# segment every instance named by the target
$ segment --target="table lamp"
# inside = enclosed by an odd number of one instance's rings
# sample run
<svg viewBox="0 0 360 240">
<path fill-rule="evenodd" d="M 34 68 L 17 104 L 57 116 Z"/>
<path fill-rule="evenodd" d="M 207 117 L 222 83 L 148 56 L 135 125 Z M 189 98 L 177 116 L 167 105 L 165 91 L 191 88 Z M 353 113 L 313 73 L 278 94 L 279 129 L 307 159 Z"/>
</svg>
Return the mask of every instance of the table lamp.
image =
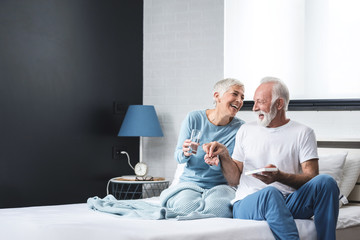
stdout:
<svg viewBox="0 0 360 240">
<path fill-rule="evenodd" d="M 130 105 L 128 108 L 124 119 L 118 134 L 118 136 L 123 137 L 140 137 L 140 151 L 139 162 L 142 163 L 142 137 L 162 137 L 163 133 L 155 110 L 154 106 L 150 105 Z"/>
</svg>

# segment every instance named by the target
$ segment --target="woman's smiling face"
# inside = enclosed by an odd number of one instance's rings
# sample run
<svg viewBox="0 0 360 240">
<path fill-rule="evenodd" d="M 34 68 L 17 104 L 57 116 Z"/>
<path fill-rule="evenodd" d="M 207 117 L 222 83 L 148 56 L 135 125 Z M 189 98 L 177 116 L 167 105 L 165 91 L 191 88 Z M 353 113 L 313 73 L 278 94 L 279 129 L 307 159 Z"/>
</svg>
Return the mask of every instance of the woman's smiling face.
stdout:
<svg viewBox="0 0 360 240">
<path fill-rule="evenodd" d="M 217 101 L 217 107 L 219 107 L 225 114 L 231 116 L 229 117 L 234 117 L 239 110 L 240 110 L 243 105 L 244 95 L 244 88 L 240 86 L 236 85 L 232 85 L 223 95 L 223 96 L 219 97 Z"/>
</svg>

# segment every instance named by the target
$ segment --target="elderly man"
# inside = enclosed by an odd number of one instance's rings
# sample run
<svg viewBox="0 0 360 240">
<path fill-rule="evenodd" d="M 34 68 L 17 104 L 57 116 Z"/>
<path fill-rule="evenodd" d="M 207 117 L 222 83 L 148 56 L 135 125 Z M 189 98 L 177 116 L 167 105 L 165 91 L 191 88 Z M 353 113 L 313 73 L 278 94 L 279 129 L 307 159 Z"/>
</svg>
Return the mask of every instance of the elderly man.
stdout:
<svg viewBox="0 0 360 240">
<path fill-rule="evenodd" d="M 202 145 L 205 152 L 205 162 L 211 165 L 220 163 L 225 177 L 230 185 L 238 186 L 235 199 L 232 201 L 234 218 L 244 219 L 263 220 L 267 221 L 276 239 L 300 239 L 294 219 L 308 219 L 314 216 L 315 225 L 319 239 L 331 240 L 336 238 L 335 232 L 339 208 L 339 190 L 334 179 L 327 175 L 318 175 L 318 163 L 317 146 L 314 131 L 310 128 L 287 118 L 286 112 L 289 101 L 289 93 L 287 87 L 281 80 L 271 77 L 265 77 L 255 92 L 253 109 L 257 118 L 257 122 L 245 124 L 240 128 L 236 136 L 235 145 L 232 158 L 229 154 L 225 146 L 217 142 Z M 264 171 L 254 174 L 247 174 L 248 171 L 261 168 L 273 168 L 274 171 Z"/>
</svg>

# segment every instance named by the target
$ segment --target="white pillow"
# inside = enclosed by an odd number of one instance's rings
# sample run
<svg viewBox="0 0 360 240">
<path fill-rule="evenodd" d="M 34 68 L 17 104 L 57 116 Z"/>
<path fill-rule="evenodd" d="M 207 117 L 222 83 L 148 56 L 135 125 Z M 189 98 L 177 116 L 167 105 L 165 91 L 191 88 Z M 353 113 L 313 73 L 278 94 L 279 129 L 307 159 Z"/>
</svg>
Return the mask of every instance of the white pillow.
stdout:
<svg viewBox="0 0 360 240">
<path fill-rule="evenodd" d="M 339 186 L 343 175 L 343 168 L 345 163 L 346 155 L 347 157 L 347 152 L 342 152 L 335 154 L 319 155 L 319 173 L 322 174 L 327 174 L 333 177 Z"/>
<path fill-rule="evenodd" d="M 354 187 L 356 183 L 360 173 L 360 149 L 350 149 L 324 148 L 318 148 L 319 155 L 330 154 L 337 154 L 342 153 L 346 151 L 348 152 L 343 169 L 343 172 L 342 177 L 339 184 L 340 194 L 344 195 L 347 198 L 350 194 Z M 342 202 L 340 202 L 340 206 L 342 206 Z"/>
<path fill-rule="evenodd" d="M 348 155 L 343 170 L 343 176 L 339 186 L 340 190 L 340 191 L 344 196 L 348 197 L 355 186 L 356 183 L 360 173 L 360 154 L 358 155 Z"/>
<path fill-rule="evenodd" d="M 184 170 L 185 164 L 187 163 L 182 163 L 184 164 L 177 164 L 177 166 L 174 176 L 173 180 L 170 186 L 168 187 L 172 187 L 178 184 L 179 183 L 179 179 L 182 174 Z"/>
</svg>

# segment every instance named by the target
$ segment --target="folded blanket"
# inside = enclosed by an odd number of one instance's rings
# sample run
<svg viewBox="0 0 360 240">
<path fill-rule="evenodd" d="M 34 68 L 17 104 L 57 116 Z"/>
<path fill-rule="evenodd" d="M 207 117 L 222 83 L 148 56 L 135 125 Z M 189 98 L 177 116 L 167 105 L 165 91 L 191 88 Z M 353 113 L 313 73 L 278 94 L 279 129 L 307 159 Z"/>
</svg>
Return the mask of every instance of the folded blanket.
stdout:
<svg viewBox="0 0 360 240">
<path fill-rule="evenodd" d="M 142 199 L 134 200 L 117 200 L 114 196 L 109 195 L 102 199 L 98 197 L 93 197 L 88 199 L 87 204 L 91 209 L 99 211 L 128 217 L 148 219 L 168 219 L 187 220 L 212 217 L 232 217 L 232 213 L 230 201 L 234 198 L 235 190 L 227 185 L 219 185 L 209 189 L 204 189 L 198 186 L 195 183 L 185 182 L 176 185 L 163 191 L 160 196 L 160 204 L 155 204 Z"/>
</svg>

